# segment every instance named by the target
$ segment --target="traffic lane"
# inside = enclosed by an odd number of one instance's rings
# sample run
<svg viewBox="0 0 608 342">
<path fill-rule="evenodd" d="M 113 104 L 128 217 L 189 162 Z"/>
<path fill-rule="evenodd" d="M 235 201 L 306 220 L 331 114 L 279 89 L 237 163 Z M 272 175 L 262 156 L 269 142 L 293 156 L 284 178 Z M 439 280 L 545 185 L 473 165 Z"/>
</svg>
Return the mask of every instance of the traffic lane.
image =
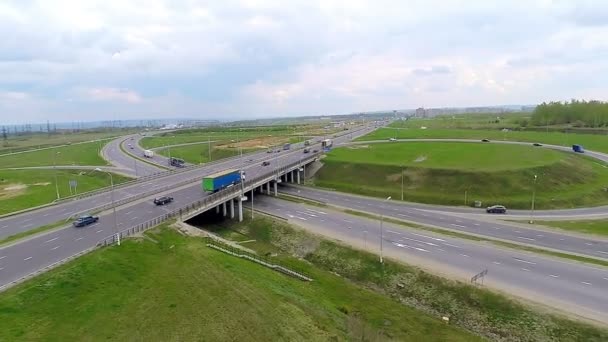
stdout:
<svg viewBox="0 0 608 342">
<path fill-rule="evenodd" d="M 135 147 L 134 143 L 136 135 L 129 136 L 123 137 L 115 142 L 116 148 L 109 151 L 111 153 L 107 155 L 111 158 L 115 158 L 119 163 L 129 165 L 130 167 L 138 177 L 145 176 L 165 171 L 164 169 L 145 163 L 130 155 L 132 149 L 128 146 L 130 143 L 134 151 Z M 120 148 L 122 145 L 122 149 Z"/>
<path fill-rule="evenodd" d="M 108 192 L 83 200 L 63 203 L 34 212 L 6 218 L 0 221 L 0 238 L 6 237 L 44 225 L 72 219 L 76 216 L 89 212 L 92 208 L 111 203 L 112 193 Z M 302 151 L 293 153 L 277 153 L 271 156 L 263 156 L 269 160 L 270 165 L 262 168 L 262 161 L 257 164 L 246 161 L 242 163 L 238 160 L 227 164 L 215 165 L 205 169 L 204 176 L 228 168 L 243 168 L 246 172 L 246 179 L 256 178 L 273 172 L 284 165 L 294 162 L 303 157 Z M 114 196 L 116 201 L 135 196 L 155 188 L 167 186 L 175 179 L 179 181 L 197 177 L 188 177 L 178 174 L 170 179 L 154 179 L 128 187 L 115 189 Z M 177 198 L 181 196 L 180 192 L 174 193 L 170 191 L 168 193 Z M 200 185 L 194 185 L 192 189 L 200 189 Z"/>
<path fill-rule="evenodd" d="M 385 202 L 378 199 L 366 198 L 343 193 L 322 191 L 308 188 L 287 186 L 283 186 L 280 191 L 289 194 L 322 201 L 328 203 L 383 215 L 397 219 L 413 221 L 459 231 L 511 241 L 515 243 L 522 243 L 601 258 L 608 258 L 608 241 L 581 237 L 544 230 L 514 226 L 503 223 L 482 221 L 458 216 L 454 216 L 444 213 L 411 208 L 396 202 Z"/>
<path fill-rule="evenodd" d="M 146 192 L 152 189 L 166 186 L 190 179 L 201 178 L 207 175 L 230 168 L 241 168 L 246 170 L 249 179 L 261 175 L 263 171 L 272 172 L 271 168 L 283 165 L 296 161 L 302 157 L 302 150 L 281 152 L 278 157 L 264 153 L 258 153 L 251 156 L 246 155 L 242 158 L 227 161 L 201 168 L 170 175 L 125 187 L 116 189 L 114 196 L 115 201 L 120 200 Z M 106 192 L 101 194 L 73 201 L 63 203 L 46 208 L 0 219 L 0 238 L 36 228 L 41 226 L 55 223 L 61 220 L 66 220 L 71 216 L 86 212 L 93 208 L 111 203 L 111 192 Z M 270 161 L 272 165 L 270 168 L 260 169 L 261 163 L 265 160 Z M 312 144 L 312 146 L 319 146 L 319 144 Z"/>
<path fill-rule="evenodd" d="M 390 250 L 428 260 L 444 265 L 471 276 L 487 268 L 486 284 L 495 284 L 500 288 L 508 287 L 520 289 L 527 293 L 537 294 L 540 296 L 528 298 L 536 301 L 547 296 L 555 301 L 571 303 L 608 317 L 608 270 L 572 263 L 563 262 L 519 252 L 500 249 L 490 246 L 479 245 L 466 241 L 426 232 L 405 230 L 400 226 L 384 223 L 384 251 Z M 257 208 L 305 225 L 310 224 L 327 228 L 343 236 L 365 241 L 367 246 L 379 246 L 379 222 L 346 214 L 275 199 L 266 196 L 258 197 Z M 412 261 L 405 256 L 404 261 Z"/>
</svg>

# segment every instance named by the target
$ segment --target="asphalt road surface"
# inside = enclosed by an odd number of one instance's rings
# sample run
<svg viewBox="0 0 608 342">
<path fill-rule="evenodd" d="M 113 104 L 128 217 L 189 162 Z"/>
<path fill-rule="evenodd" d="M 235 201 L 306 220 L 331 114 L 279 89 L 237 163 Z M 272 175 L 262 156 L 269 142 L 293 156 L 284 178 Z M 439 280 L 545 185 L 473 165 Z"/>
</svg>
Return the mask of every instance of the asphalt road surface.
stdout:
<svg viewBox="0 0 608 342">
<path fill-rule="evenodd" d="M 100 217 L 99 223 L 83 228 L 74 228 L 70 227 L 24 241 L 0 249 L 0 286 L 4 285 L 93 246 L 102 239 L 111 235 L 115 231 L 113 217 L 110 210 Z M 145 182 L 116 190 L 116 199 L 124 198 L 145 192 L 151 188 L 169 184 L 194 176 L 206 174 L 230 168 L 244 167 L 248 179 L 254 178 L 266 174 L 283 165 L 299 160 L 303 154 L 301 150 L 294 151 L 269 154 L 263 152 L 250 155 L 244 155 L 242 159 L 233 160 L 203 168 Z M 83 212 L 92 207 L 110 202 L 110 192 L 100 195 L 62 204 L 0 220 L 0 237 L 4 237 L 39 226 L 63 220 L 75 213 Z M 174 202 L 166 206 L 157 207 L 152 202 L 153 195 L 117 209 L 118 231 L 122 230 L 150 220 L 174 209 L 199 200 L 208 194 L 200 188 L 200 182 L 177 189 L 173 189 L 164 193 L 175 198 Z M 268 160 L 271 164 L 261 168 L 261 160 Z M 357 133 L 362 135 L 374 129 L 367 128 Z M 334 140 L 337 142 L 349 139 L 348 135 Z"/>
<path fill-rule="evenodd" d="M 410 221 L 483 236 L 505 240 L 519 244 L 524 244 L 547 248 L 599 258 L 608 259 L 608 240 L 597 238 L 590 238 L 554 232 L 543 229 L 526 228 L 493 221 L 479 220 L 462 215 L 456 216 L 438 211 L 433 211 L 412 207 L 407 203 L 395 201 L 384 201 L 380 199 L 366 197 L 331 191 L 282 184 L 279 190 L 283 193 L 298 196 L 339 206 L 364 211 L 397 219 Z"/>
<path fill-rule="evenodd" d="M 126 141 L 140 137 L 137 133 L 132 135 L 124 136 L 113 140 L 106 144 L 102 150 L 102 155 L 106 161 L 122 169 L 130 170 L 131 176 L 138 177 L 154 174 L 165 170 L 143 162 L 124 153 L 120 148 L 120 144 Z"/>
<path fill-rule="evenodd" d="M 383 228 L 383 249 L 385 255 L 440 272 L 458 275 L 463 279 L 468 279 L 486 268 L 488 272 L 484 280 L 484 285 L 511 292 L 515 295 L 562 310 L 571 312 L 606 323 L 608 319 L 608 269 L 561 261 L 532 254 L 504 249 L 418 230 L 408 230 L 400 226 L 384 222 Z M 380 237 L 379 221 L 346 214 L 341 212 L 281 200 L 267 196 L 258 196 L 256 208 L 287 219 L 291 222 L 314 231 L 379 253 Z"/>
</svg>

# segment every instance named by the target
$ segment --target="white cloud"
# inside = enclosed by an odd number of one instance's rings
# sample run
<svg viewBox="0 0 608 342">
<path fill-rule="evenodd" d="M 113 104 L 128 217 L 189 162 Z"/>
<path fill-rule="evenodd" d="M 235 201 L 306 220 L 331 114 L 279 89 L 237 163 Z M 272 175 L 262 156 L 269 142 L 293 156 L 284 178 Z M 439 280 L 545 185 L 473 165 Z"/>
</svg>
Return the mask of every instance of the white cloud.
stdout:
<svg viewBox="0 0 608 342">
<path fill-rule="evenodd" d="M 270 115 L 345 112 L 426 106 L 483 105 L 509 103 L 528 103 L 608 94 L 608 45 L 604 37 L 608 36 L 608 5 L 600 1 L 508 1 L 454 0 L 443 1 L 355 0 L 294 1 L 254 0 L 215 2 L 149 0 L 9 1 L 0 2 L 0 106 L 11 106 L 11 111 L 22 110 L 18 116 L 10 115 L 11 120 L 39 120 L 41 116 L 69 120 L 89 112 L 107 111 L 124 117 L 137 115 L 196 116 Z"/>
</svg>

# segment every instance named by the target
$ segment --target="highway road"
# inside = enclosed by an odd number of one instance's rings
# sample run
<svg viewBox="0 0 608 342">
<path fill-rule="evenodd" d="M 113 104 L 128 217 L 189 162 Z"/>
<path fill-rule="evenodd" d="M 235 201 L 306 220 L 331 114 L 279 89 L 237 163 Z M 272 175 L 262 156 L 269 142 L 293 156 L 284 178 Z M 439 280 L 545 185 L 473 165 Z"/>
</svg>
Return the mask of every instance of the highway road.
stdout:
<svg viewBox="0 0 608 342">
<path fill-rule="evenodd" d="M 496 221 L 480 220 L 463 215 L 457 216 L 452 215 L 448 212 L 434 211 L 413 207 L 408 203 L 396 201 L 385 201 L 379 199 L 305 187 L 281 184 L 280 192 L 323 202 L 334 205 L 372 213 L 401 220 L 411 221 L 466 233 L 470 233 L 486 237 L 504 240 L 515 243 L 530 245 L 599 258 L 608 259 L 608 240 L 599 238 L 585 237 L 550 231 L 543 229 L 526 228 L 522 226 L 516 226 Z"/>
<path fill-rule="evenodd" d="M 383 247 L 385 255 L 444 274 L 448 273 L 465 280 L 485 269 L 489 271 L 484 280 L 485 285 L 512 293 L 517 296 L 562 310 L 572 312 L 604 323 L 608 322 L 608 269 L 563 261 L 539 256 L 534 254 L 505 249 L 419 230 L 405 229 L 401 226 L 384 222 Z M 380 237 L 379 221 L 346 214 L 341 212 L 281 200 L 267 196 L 258 196 L 257 209 L 288 219 L 290 222 L 324 235 L 379 253 Z"/>
<path fill-rule="evenodd" d="M 269 154 L 263 152 L 246 155 L 241 159 L 230 160 L 189 171 L 147 181 L 127 187 L 115 189 L 116 199 L 138 196 L 133 201 L 117 209 L 118 230 L 126 229 L 160 216 L 174 209 L 199 200 L 208 195 L 201 190 L 200 179 L 203 175 L 231 168 L 241 168 L 246 171 L 246 178 L 251 179 L 265 175 L 282 166 L 299 160 L 303 154 L 301 150 Z M 95 245 L 98 241 L 113 234 L 114 223 L 111 211 L 107 211 L 100 216 L 100 220 L 96 225 L 78 229 L 69 227 L 0 248 L 0 286 L 4 285 Z M 8 217 L 0 220 L 0 238 L 36 228 L 36 227 L 64 220 L 76 214 L 85 212 L 89 209 L 100 205 L 110 203 L 110 191 L 102 194 L 33 211 L 25 214 Z M 183 186 L 142 198 L 138 195 L 152 189 L 174 184 L 182 180 L 186 180 L 195 176 L 196 181 Z M 175 198 L 174 202 L 167 206 L 156 207 L 152 202 L 152 198 L 165 193 Z M 345 135 L 334 140 L 338 142 L 351 139 Z M 374 128 L 365 128 L 357 134 L 366 134 Z M 271 164 L 262 168 L 262 160 L 268 160 Z M 46 248 L 51 242 L 52 246 Z"/>
<path fill-rule="evenodd" d="M 134 142 L 138 137 L 142 137 L 138 134 L 134 134 L 132 135 L 124 136 L 113 140 L 106 144 L 102 150 L 102 155 L 104 159 L 119 168 L 130 170 L 131 175 L 135 177 L 139 177 L 154 174 L 165 170 L 143 162 L 126 154 L 120 149 L 120 145 L 125 141 L 130 142 L 132 138 Z"/>
</svg>

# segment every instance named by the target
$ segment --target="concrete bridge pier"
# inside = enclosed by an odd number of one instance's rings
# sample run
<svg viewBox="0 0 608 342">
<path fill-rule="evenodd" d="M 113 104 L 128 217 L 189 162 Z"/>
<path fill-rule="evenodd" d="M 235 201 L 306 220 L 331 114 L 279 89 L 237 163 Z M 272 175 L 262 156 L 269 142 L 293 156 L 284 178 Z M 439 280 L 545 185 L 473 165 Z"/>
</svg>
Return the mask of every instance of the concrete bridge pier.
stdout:
<svg viewBox="0 0 608 342">
<path fill-rule="evenodd" d="M 274 189 L 274 195 L 275 197 L 278 196 L 278 184 L 276 180 L 273 185 Z"/>
<path fill-rule="evenodd" d="M 266 186 L 267 190 L 266 188 L 267 195 L 271 195 L 271 183 L 270 180 L 267 184 L 266 182 Z"/>
<path fill-rule="evenodd" d="M 233 219 L 234 219 L 235 215 L 234 200 L 235 199 L 232 199 L 229 201 L 230 205 L 230 218 Z"/>
<path fill-rule="evenodd" d="M 300 169 L 296 170 L 297 176 L 297 184 L 300 184 L 300 170 L 298 170 Z"/>
<path fill-rule="evenodd" d="M 216 206 L 216 214 L 219 214 L 220 212 L 220 206 L 218 206 L 220 205 Z"/>
<path fill-rule="evenodd" d="M 223 202 L 222 205 L 222 213 L 225 218 L 227 215 L 227 206 L 226 202 Z"/>
<path fill-rule="evenodd" d="M 242 222 L 243 220 L 243 204 L 242 197 L 239 197 L 238 200 L 238 214 L 239 222 Z"/>
</svg>

